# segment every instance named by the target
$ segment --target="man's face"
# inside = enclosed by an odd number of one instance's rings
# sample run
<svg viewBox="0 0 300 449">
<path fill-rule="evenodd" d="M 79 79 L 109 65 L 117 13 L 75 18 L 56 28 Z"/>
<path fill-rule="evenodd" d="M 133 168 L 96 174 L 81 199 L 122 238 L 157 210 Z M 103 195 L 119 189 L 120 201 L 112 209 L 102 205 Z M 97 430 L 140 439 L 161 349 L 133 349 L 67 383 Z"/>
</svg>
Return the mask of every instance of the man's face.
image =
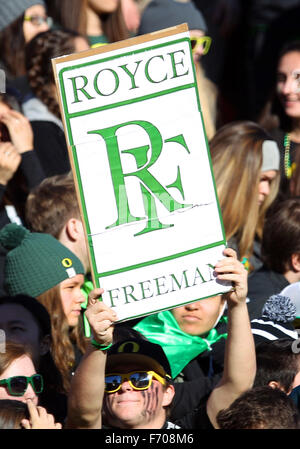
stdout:
<svg viewBox="0 0 300 449">
<path fill-rule="evenodd" d="M 151 386 L 146 390 L 137 391 L 133 389 L 127 380 L 123 382 L 120 389 L 114 393 L 106 393 L 104 399 L 104 409 L 108 424 L 114 427 L 125 428 L 143 429 L 152 428 L 159 428 L 163 426 L 166 419 L 166 414 L 165 407 L 171 403 L 174 395 L 174 386 L 165 387 L 157 380 L 153 378 Z M 124 366 L 115 368 L 112 372 L 116 373 L 127 373 L 137 371 L 147 371 L 144 366 L 136 364 L 127 365 L 125 370 Z"/>
</svg>

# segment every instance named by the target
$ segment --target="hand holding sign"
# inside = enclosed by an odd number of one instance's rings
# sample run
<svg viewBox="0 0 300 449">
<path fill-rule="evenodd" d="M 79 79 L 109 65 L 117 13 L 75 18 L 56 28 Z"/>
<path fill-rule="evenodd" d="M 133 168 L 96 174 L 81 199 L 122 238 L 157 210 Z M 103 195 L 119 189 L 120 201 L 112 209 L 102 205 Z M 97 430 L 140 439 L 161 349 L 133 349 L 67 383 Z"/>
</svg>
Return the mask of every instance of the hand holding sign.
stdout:
<svg viewBox="0 0 300 449">
<path fill-rule="evenodd" d="M 215 269 L 217 276 L 219 280 L 224 280 L 233 282 L 234 286 L 234 290 L 229 292 L 224 295 L 227 300 L 229 305 L 234 305 L 245 302 L 247 294 L 247 279 L 248 273 L 243 264 L 237 259 L 237 255 L 235 251 L 230 248 L 226 248 L 223 253 L 227 257 L 221 260 L 216 264 Z"/>
<path fill-rule="evenodd" d="M 88 299 L 88 304 L 87 309 L 85 313 L 91 327 L 92 332 L 94 339 L 99 345 L 106 346 L 110 345 L 112 343 L 113 335 L 113 328 L 112 324 L 116 321 L 117 318 L 115 312 L 106 305 L 103 301 L 99 301 L 100 296 L 105 290 L 98 288 L 90 292 Z"/>
</svg>

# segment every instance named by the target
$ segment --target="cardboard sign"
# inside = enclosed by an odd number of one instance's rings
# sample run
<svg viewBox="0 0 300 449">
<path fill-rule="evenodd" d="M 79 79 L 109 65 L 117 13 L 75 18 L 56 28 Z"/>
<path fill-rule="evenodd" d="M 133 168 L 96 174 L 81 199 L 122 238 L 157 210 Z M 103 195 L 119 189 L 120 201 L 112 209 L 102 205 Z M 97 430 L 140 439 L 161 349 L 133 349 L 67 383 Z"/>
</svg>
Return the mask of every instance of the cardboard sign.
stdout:
<svg viewBox="0 0 300 449">
<path fill-rule="evenodd" d="M 104 288 L 103 301 L 115 310 L 120 321 L 139 317 L 228 291 L 232 286 L 216 281 L 213 268 L 217 261 L 223 258 L 222 252 L 226 246 L 225 237 L 214 182 L 209 152 L 204 130 L 187 25 L 183 25 L 53 60 L 53 64 L 73 173 L 76 184 L 89 249 L 94 286 Z"/>
</svg>

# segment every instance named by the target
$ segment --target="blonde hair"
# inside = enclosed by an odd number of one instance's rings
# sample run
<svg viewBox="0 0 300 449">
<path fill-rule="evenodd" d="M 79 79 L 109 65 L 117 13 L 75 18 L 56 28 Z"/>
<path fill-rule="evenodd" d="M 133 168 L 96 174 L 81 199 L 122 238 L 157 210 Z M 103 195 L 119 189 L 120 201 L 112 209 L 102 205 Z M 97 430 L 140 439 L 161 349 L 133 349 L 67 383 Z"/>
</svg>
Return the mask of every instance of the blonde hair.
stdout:
<svg viewBox="0 0 300 449">
<path fill-rule="evenodd" d="M 240 258 L 251 256 L 255 235 L 261 238 L 266 211 L 274 200 L 278 192 L 279 180 L 279 172 L 270 185 L 270 193 L 266 198 L 263 204 L 259 207 L 258 198 L 258 190 L 260 179 L 262 163 L 262 143 L 266 140 L 272 140 L 265 130 L 255 123 L 248 121 L 238 121 L 226 125 L 220 128 L 210 143 L 210 149 L 218 196 L 223 218 L 224 227 L 227 241 L 233 237 L 237 240 L 237 247 Z"/>
</svg>

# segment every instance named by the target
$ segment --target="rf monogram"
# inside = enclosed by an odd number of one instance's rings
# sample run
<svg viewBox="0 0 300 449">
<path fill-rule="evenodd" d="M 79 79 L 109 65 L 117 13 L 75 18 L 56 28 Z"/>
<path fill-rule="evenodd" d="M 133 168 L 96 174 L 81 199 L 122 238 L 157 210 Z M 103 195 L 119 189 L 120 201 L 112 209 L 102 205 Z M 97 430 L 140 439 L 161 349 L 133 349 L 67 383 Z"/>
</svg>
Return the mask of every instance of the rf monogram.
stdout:
<svg viewBox="0 0 300 449">
<path fill-rule="evenodd" d="M 190 153 L 182 134 L 163 140 L 162 136 L 157 127 L 147 121 L 139 120 L 123 123 L 103 129 L 89 131 L 88 134 L 97 134 L 103 138 L 105 142 L 111 174 L 117 210 L 117 220 L 105 229 L 111 228 L 135 221 L 146 220 L 144 229 L 136 234 L 135 236 L 144 234 L 156 230 L 170 227 L 174 224 L 163 224 L 158 217 L 155 199 L 159 201 L 170 213 L 180 209 L 192 206 L 191 205 L 178 202 L 170 193 L 167 189 L 174 188 L 180 192 L 183 202 L 184 200 L 184 192 L 181 179 L 180 167 L 177 165 L 177 176 L 173 183 L 163 186 L 150 172 L 151 167 L 156 163 L 162 152 L 164 144 L 171 142 L 177 142 L 188 153 Z M 120 150 L 116 131 L 133 125 L 140 127 L 146 134 L 149 144 L 124 150 Z M 125 184 L 125 179 L 130 177 L 136 177 L 139 181 L 145 213 L 144 217 L 133 216 L 130 211 L 128 197 Z M 121 161 L 121 154 L 129 154 L 134 157 L 137 169 L 134 172 L 124 173 Z"/>
</svg>

